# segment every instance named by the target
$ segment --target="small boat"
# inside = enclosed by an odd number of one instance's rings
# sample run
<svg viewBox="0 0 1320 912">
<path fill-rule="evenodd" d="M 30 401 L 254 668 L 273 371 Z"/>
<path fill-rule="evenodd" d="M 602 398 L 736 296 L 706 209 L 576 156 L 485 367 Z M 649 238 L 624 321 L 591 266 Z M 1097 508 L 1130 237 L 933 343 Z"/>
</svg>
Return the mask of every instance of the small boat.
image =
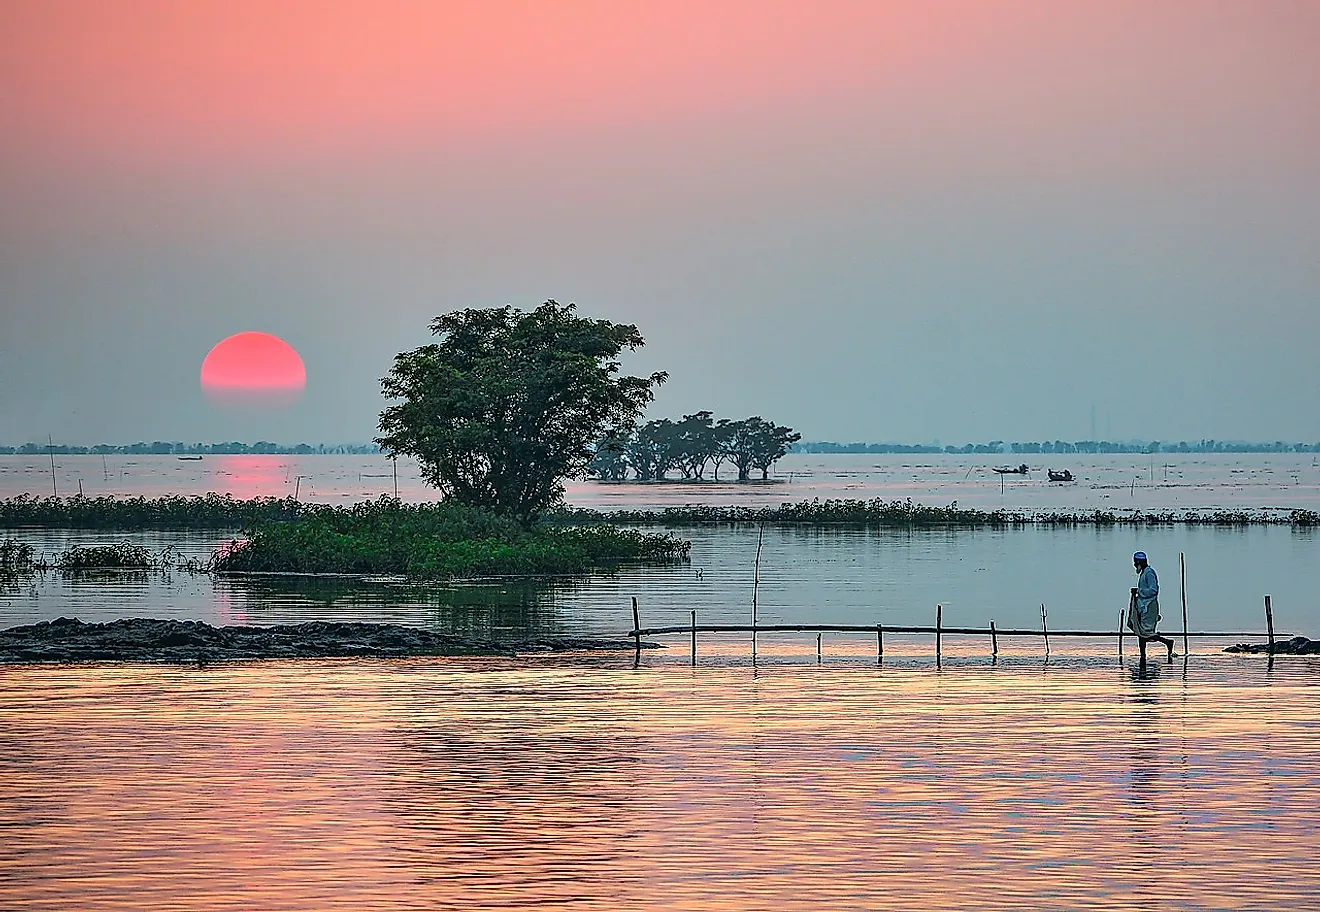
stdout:
<svg viewBox="0 0 1320 912">
<path fill-rule="evenodd" d="M 175 457 L 179 460 L 186 461 L 200 461 L 203 457 L 200 455 L 182 455 Z"/>
<path fill-rule="evenodd" d="M 1061 472 L 1057 472 L 1053 470 L 1048 470 L 1048 477 L 1051 482 L 1073 482 L 1074 478 L 1070 470 L 1065 469 Z"/>
<path fill-rule="evenodd" d="M 1027 475 L 1029 470 L 1027 464 L 1022 464 L 1015 468 L 1011 467 L 995 467 L 993 471 L 1002 475 L 1010 474 L 1021 475 Z"/>
</svg>

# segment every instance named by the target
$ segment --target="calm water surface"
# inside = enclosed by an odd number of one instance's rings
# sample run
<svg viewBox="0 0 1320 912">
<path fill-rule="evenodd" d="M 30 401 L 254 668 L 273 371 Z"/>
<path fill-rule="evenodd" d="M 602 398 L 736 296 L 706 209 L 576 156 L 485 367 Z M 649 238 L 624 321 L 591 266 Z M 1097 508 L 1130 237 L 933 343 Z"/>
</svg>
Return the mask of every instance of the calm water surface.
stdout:
<svg viewBox="0 0 1320 912">
<path fill-rule="evenodd" d="M 689 503 L 762 504 L 833 498 L 902 500 L 943 507 L 951 502 L 986 509 L 1069 510 L 1151 510 L 1219 508 L 1316 509 L 1320 504 L 1320 456 L 1309 454 L 1281 454 L 972 455 L 790 454 L 778 463 L 769 484 L 603 484 L 589 481 L 569 483 L 566 498 L 570 504 L 601 509 L 645 509 Z M 237 497 L 296 496 L 305 501 L 340 504 L 394 494 L 394 464 L 380 456 L 207 456 L 195 461 L 169 456 L 56 456 L 55 488 L 48 458 L 0 455 L 0 498 L 18 495 L 47 496 L 56 488 L 65 497 L 82 489 L 88 496 L 229 493 Z M 438 495 L 421 481 L 414 461 L 399 459 L 396 491 L 406 501 L 433 500 Z M 991 467 L 1026 461 L 1031 475 L 1000 477 Z M 1045 470 L 1067 468 L 1078 480 L 1071 484 L 1050 484 Z"/>
<path fill-rule="evenodd" d="M 1275 663 L 1219 656 L 1148 670 L 1084 660 L 1048 665 L 874 668 L 855 661 L 753 668 L 725 663 L 691 669 L 664 660 L 633 669 L 615 660 L 320 662 L 246 664 L 194 670 L 154 666 L 0 668 L 0 826 L 0 908 L 18 910 L 522 909 L 545 904 L 572 910 L 665 909 L 1311 909 L 1320 890 L 1317 739 L 1320 663 L 1305 659 Z"/>
<path fill-rule="evenodd" d="M 1320 840 L 1312 813 L 1320 794 L 1320 660 L 1223 655 L 1221 641 L 1196 641 L 1189 661 L 1137 669 L 1109 640 L 1054 640 L 1048 659 L 1039 638 L 1004 640 L 992 665 L 987 637 L 945 638 L 943 667 L 935 668 L 930 637 L 889 637 L 879 666 L 873 636 L 826 635 L 818 666 L 814 636 L 762 635 L 755 669 L 743 636 L 701 636 L 698 667 L 690 668 L 686 636 L 667 637 L 634 668 L 630 656 L 243 663 L 196 669 L 144 666 L 0 666 L 0 910 L 516 909 L 549 904 L 567 909 L 1295 909 L 1320 907 Z M 1262 594 L 1271 592 L 1281 630 L 1320 635 L 1320 537 L 1315 530 L 1176 528 L 941 531 L 767 530 L 760 571 L 759 618 L 766 623 L 930 624 L 937 602 L 948 625 L 1037 627 L 1045 603 L 1051 627 L 1113 628 L 1132 581 L 1130 552 L 1149 551 L 1165 585 L 1165 629 L 1179 628 L 1178 553 L 1187 553 L 1190 621 L 1198 629 L 1259 630 Z M 0 580 L 0 628 L 65 615 L 96 622 L 138 615 L 261 625 L 319 619 L 391 621 L 508 640 L 548 632 L 617 634 L 631 627 L 630 597 L 638 596 L 644 625 L 748 621 L 756 531 L 694 529 L 692 564 L 561 581 L 413 587 L 394 581 L 223 579 L 183 574 L 56 575 Z M 1050 461 L 1083 479 L 1073 487 L 986 478 L 984 466 L 959 457 L 797 457 L 777 486 L 575 486 L 568 496 L 581 505 L 649 508 L 690 501 L 770 503 L 820 495 L 1023 508 L 1317 508 L 1320 474 L 1309 456 L 1185 457 L 1171 468 L 1133 456 Z M 56 478 L 64 492 L 147 494 L 224 491 L 349 502 L 393 489 L 378 461 L 354 457 L 217 457 L 194 461 L 122 457 L 60 459 Z M 204 557 L 227 535 L 4 530 L 44 552 L 123 539 Z M 0 456 L 0 496 L 43 492 L 40 464 Z M 399 493 L 424 496 L 403 465 Z"/>
<path fill-rule="evenodd" d="M 880 531 L 766 529 L 758 595 L 759 619 L 767 623 L 932 624 L 936 604 L 942 604 L 947 625 L 1040 627 L 1040 605 L 1046 604 L 1050 626 L 1112 630 L 1134 580 L 1129 555 L 1139 547 L 1150 553 L 1163 581 L 1165 627 L 1181 628 L 1178 554 L 1187 554 L 1189 621 L 1198 630 L 1251 631 L 1263 629 L 1263 594 L 1271 594 L 1279 630 L 1320 636 L 1320 530 L 1270 526 L 1232 529 L 1202 527 Z M 525 633 L 615 634 L 631 628 L 630 598 L 638 596 L 643 622 L 650 627 L 688 623 L 694 608 L 701 623 L 749 623 L 757 531 L 744 529 L 677 529 L 693 542 L 691 564 L 668 568 L 628 569 L 583 580 L 410 587 L 387 581 L 365 584 L 342 579 L 218 578 L 173 574 L 44 576 L 0 583 L 0 628 L 68 615 L 95 622 L 135 616 L 190 618 L 225 624 L 291 623 L 314 619 L 395 622 L 496 638 L 519 638 Z M 102 543 L 128 538 L 157 550 L 169 545 L 184 553 L 205 557 L 223 540 L 214 534 L 148 533 L 133 535 L 43 530 L 9 530 L 1 533 L 27 542 L 49 556 L 75 543 Z"/>
</svg>

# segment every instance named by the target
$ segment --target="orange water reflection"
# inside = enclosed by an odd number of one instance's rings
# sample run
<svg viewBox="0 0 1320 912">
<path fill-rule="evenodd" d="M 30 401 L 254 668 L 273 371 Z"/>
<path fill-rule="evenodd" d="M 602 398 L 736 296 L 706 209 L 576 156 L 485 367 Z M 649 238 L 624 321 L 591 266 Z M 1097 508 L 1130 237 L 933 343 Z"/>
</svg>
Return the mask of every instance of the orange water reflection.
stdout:
<svg viewBox="0 0 1320 912">
<path fill-rule="evenodd" d="M 1208 657 L 1182 667 L 945 670 L 845 667 L 697 668 L 460 661 L 267 663 L 194 670 L 163 668 L 11 668 L 0 673 L 0 728 L 5 746 L 0 784 L 0 907 L 7 909 L 513 909 L 546 902 L 570 909 L 711 909 L 1112 908 L 1295 908 L 1320 887 L 1319 838 L 1310 818 L 1320 785 L 1313 740 L 1319 665 L 1303 661 L 1274 667 Z"/>
</svg>

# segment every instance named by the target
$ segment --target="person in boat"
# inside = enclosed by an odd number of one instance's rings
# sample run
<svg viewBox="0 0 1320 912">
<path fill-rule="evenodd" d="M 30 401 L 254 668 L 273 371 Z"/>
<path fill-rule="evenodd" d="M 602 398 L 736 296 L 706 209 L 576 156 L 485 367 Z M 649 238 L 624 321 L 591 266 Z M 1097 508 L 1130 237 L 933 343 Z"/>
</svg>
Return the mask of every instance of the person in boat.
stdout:
<svg viewBox="0 0 1320 912">
<path fill-rule="evenodd" d="M 1158 597 L 1159 591 L 1158 578 L 1154 568 L 1150 566 L 1145 551 L 1136 551 L 1133 556 L 1134 569 L 1138 576 L 1138 585 L 1131 590 L 1132 596 L 1127 619 L 1127 627 L 1138 636 L 1140 651 L 1140 660 L 1144 664 L 1146 660 L 1146 646 L 1148 641 L 1155 641 L 1165 644 L 1168 654 L 1168 660 L 1172 661 L 1174 654 L 1174 645 L 1172 639 L 1158 635 L 1157 626 L 1160 618 Z"/>
</svg>

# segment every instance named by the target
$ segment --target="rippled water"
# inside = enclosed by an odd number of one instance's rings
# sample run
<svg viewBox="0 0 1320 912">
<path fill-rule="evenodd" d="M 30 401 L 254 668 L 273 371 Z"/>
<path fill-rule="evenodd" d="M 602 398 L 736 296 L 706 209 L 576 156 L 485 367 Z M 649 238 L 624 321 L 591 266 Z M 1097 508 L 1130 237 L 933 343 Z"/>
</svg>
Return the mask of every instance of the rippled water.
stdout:
<svg viewBox="0 0 1320 912">
<path fill-rule="evenodd" d="M 940 668 L 929 636 L 886 636 L 882 665 L 872 635 L 825 634 L 818 659 L 812 634 L 762 634 L 754 669 L 746 636 L 702 634 L 692 669 L 687 635 L 655 637 L 669 648 L 619 656 L 242 663 L 197 669 L 144 666 L 0 666 L 0 910 L 513 909 L 549 904 L 568 909 L 767 909 L 1308 908 L 1320 889 L 1316 827 L 1320 660 L 1223 655 L 1221 640 L 1194 641 L 1190 660 L 1139 668 L 1108 640 L 1006 639 L 992 663 L 989 637 L 945 637 Z M 1051 627 L 1113 628 L 1132 581 L 1130 551 L 1149 551 L 1164 583 L 1165 630 L 1179 628 L 1178 553 L 1186 553 L 1192 628 L 1260 630 L 1262 594 L 1272 593 L 1279 631 L 1320 634 L 1320 534 L 1307 529 L 1170 527 L 951 531 L 766 530 L 757 599 L 762 623 L 929 624 L 939 603 L 947 625 L 1037 628 L 1044 602 Z M 421 587 L 337 579 L 215 578 L 182 574 L 58 575 L 0 580 L 0 627 L 71 614 L 93 622 L 134 615 L 257 624 L 336 619 L 391 621 L 502 639 L 551 632 L 615 634 L 631 628 L 630 598 L 639 598 L 643 624 L 744 623 L 749 619 L 756 531 L 693 529 L 692 564 L 559 581 Z M 924 502 L 1020 507 L 1318 506 L 1312 457 L 1187 457 L 1165 484 L 1158 463 L 1138 486 L 1132 456 L 1068 463 L 1084 483 L 1068 488 L 979 478 L 976 466 L 941 457 L 804 457 L 784 485 L 700 489 L 700 499 L 775 502 L 807 496 L 911 496 Z M 221 490 L 336 500 L 381 494 L 379 466 L 351 458 L 230 457 L 174 463 L 142 457 L 83 458 L 74 470 L 123 468 L 118 493 Z M 43 551 L 123 539 L 204 557 L 225 538 L 214 534 L 5 531 Z M 577 503 L 643 508 L 697 499 L 685 486 L 582 486 L 569 491 Z M 0 461 L 0 497 L 41 481 L 37 468 Z"/>
<path fill-rule="evenodd" d="M 1314 808 L 1320 792 L 1316 747 L 1320 665 L 1307 659 L 1276 663 L 1222 656 L 1148 669 L 1090 663 L 1008 668 L 877 668 L 859 665 L 685 668 L 664 662 L 633 669 L 615 659 L 263 663 L 190 670 L 155 667 L 13 667 L 0 669 L 0 908 L 17 910 L 430 909 L 745 909 L 1306 908 L 1320 888 Z"/>
<path fill-rule="evenodd" d="M 771 484 L 603 484 L 589 481 L 569 483 L 566 498 L 573 505 L 605 509 L 640 509 L 687 503 L 775 504 L 816 498 L 905 499 L 939 507 L 955 501 L 965 506 L 1033 510 L 1249 508 L 1317 508 L 1320 504 L 1320 456 L 1305 454 L 946 455 L 830 454 L 790 454 L 777 464 Z M 48 458 L 0 455 L 0 497 L 49 495 L 54 489 L 67 496 L 81 490 L 89 496 L 230 493 L 237 497 L 292 496 L 319 503 L 346 503 L 395 493 L 394 464 L 381 456 L 207 456 L 200 460 L 181 460 L 173 456 L 57 456 L 54 487 Z M 397 492 L 406 501 L 434 500 L 436 493 L 423 484 L 411 459 L 398 461 Z M 1025 462 L 1033 469 L 1030 475 L 1000 477 L 991 467 Z M 1070 485 L 1049 483 L 1045 470 L 1067 468 L 1078 480 Z"/>
<path fill-rule="evenodd" d="M 1134 580 L 1129 554 L 1138 547 L 1150 553 L 1163 581 L 1165 628 L 1181 628 L 1178 553 L 1187 554 L 1189 621 L 1194 630 L 1263 631 L 1263 594 L 1271 594 L 1280 632 L 1320 634 L 1320 530 L 1270 526 L 1236 529 L 1203 527 L 884 531 L 767 529 L 761 561 L 757 619 L 764 623 L 929 624 L 939 603 L 948 626 L 1039 627 L 1042 603 L 1054 628 L 1113 629 Z M 135 616 L 193 618 L 221 624 L 289 623 L 315 619 L 396 622 L 479 636 L 520 639 L 527 633 L 616 634 L 631 628 L 630 598 L 638 597 L 644 626 L 687 624 L 695 608 L 700 623 L 749 623 L 757 531 L 745 528 L 678 530 L 693 541 L 691 564 L 669 568 L 630 569 L 586 579 L 545 583 L 513 582 L 417 587 L 340 579 L 220 578 L 182 574 L 48 575 L 0 585 L 0 628 L 67 615 L 95 622 Z M 50 555 L 76 542 L 105 542 L 127 537 L 158 550 L 168 545 L 204 557 L 223 540 L 212 534 L 150 533 L 132 535 L 34 530 L 5 532 Z"/>
</svg>

